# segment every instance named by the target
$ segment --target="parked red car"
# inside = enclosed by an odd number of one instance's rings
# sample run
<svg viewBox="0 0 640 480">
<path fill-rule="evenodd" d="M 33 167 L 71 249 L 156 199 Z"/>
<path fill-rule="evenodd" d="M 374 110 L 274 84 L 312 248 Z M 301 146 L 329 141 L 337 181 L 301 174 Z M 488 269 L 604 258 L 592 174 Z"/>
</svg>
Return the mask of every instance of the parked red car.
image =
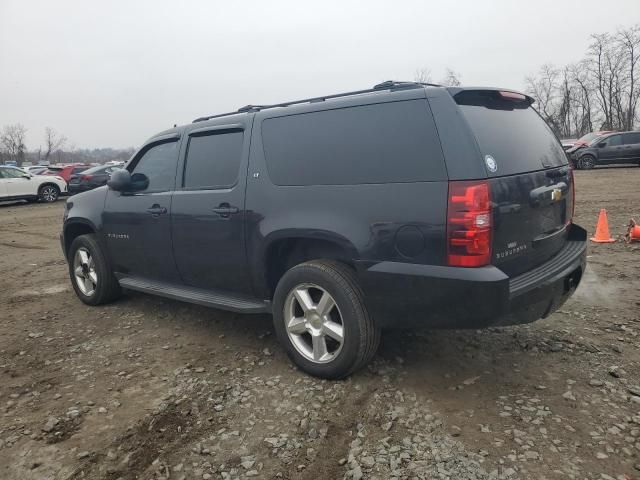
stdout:
<svg viewBox="0 0 640 480">
<path fill-rule="evenodd" d="M 61 177 L 68 183 L 72 175 L 78 174 L 92 167 L 91 165 L 81 164 L 72 164 L 74 165 L 57 166 L 53 165 L 48 167 L 47 171 L 44 172 L 43 175 L 53 175 Z"/>
</svg>

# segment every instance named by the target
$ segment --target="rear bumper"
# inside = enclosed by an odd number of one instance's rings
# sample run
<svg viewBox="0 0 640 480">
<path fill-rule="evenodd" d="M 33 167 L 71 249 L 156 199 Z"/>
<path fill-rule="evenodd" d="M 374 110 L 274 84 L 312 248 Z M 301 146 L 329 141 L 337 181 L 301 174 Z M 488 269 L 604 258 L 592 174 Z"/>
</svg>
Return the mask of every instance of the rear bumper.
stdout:
<svg viewBox="0 0 640 480">
<path fill-rule="evenodd" d="M 466 268 L 420 265 L 394 262 L 383 262 L 368 266 L 361 265 L 359 276 L 366 298 L 367 305 L 376 322 L 383 328 L 403 328 L 416 327 L 441 328 L 471 328 L 528 323 L 547 316 L 559 308 L 573 293 L 578 286 L 586 265 L 587 235 L 585 229 L 572 224 L 567 245 L 549 261 L 519 276 L 510 278 L 496 267 Z"/>
</svg>

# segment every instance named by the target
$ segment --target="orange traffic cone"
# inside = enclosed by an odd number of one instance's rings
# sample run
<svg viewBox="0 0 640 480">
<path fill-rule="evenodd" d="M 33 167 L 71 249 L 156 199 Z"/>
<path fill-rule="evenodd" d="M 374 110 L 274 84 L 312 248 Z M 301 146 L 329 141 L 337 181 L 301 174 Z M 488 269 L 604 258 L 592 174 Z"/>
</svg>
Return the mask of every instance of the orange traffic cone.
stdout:
<svg viewBox="0 0 640 480">
<path fill-rule="evenodd" d="M 635 241 L 640 241 L 640 225 L 637 224 L 634 219 L 631 219 L 628 226 L 628 230 L 626 236 L 625 234 L 625 239 L 627 243 Z"/>
<path fill-rule="evenodd" d="M 591 241 L 599 243 L 610 243 L 615 242 L 615 239 L 610 236 L 607 217 L 606 209 L 601 209 L 600 211 L 598 220 L 596 228 L 595 236 L 591 238 Z"/>
</svg>

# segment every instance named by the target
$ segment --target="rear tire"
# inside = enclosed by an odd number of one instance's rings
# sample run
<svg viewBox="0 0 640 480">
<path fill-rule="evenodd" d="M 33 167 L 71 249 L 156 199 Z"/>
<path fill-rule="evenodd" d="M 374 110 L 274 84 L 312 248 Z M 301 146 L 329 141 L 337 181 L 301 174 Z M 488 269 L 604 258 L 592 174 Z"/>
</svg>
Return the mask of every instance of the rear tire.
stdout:
<svg viewBox="0 0 640 480">
<path fill-rule="evenodd" d="M 113 274 L 112 269 L 94 234 L 79 235 L 72 243 L 67 256 L 71 282 L 78 297 L 86 304 L 94 306 L 110 302 L 122 295 L 119 283 Z"/>
<path fill-rule="evenodd" d="M 274 327 L 279 340 L 294 363 L 302 370 L 311 375 L 328 379 L 344 378 L 368 363 L 375 354 L 380 340 L 380 330 L 368 314 L 364 301 L 364 295 L 358 284 L 353 270 L 337 261 L 315 260 L 297 265 L 286 272 L 277 285 L 274 297 Z"/>
<path fill-rule="evenodd" d="M 578 169 L 583 170 L 593 169 L 595 165 L 595 158 L 591 155 L 583 155 L 583 156 L 579 158 L 577 163 L 578 167 Z"/>
<path fill-rule="evenodd" d="M 52 203 L 58 200 L 60 194 L 60 190 L 56 185 L 46 184 L 48 185 L 43 185 L 39 188 L 38 193 L 38 197 L 40 201 L 47 203 Z"/>
</svg>

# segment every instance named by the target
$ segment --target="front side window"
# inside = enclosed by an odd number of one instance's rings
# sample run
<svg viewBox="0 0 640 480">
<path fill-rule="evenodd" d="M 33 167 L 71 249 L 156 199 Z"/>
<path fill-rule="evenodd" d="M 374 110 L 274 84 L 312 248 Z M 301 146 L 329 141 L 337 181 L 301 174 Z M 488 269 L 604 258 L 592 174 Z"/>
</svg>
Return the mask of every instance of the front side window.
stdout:
<svg viewBox="0 0 640 480">
<path fill-rule="evenodd" d="M 143 191 L 168 191 L 174 188 L 178 154 L 177 140 L 164 143 L 158 144 L 149 148 L 135 164 L 132 173 L 132 179 L 134 182 L 142 178 L 142 175 L 148 179 L 148 187 Z"/>
<path fill-rule="evenodd" d="M 187 152 L 183 183 L 183 187 L 188 189 L 211 188 L 228 188 L 233 186 L 237 180 L 241 159 L 243 140 L 243 131 L 231 131 L 230 132 L 190 136 Z"/>
<path fill-rule="evenodd" d="M 6 168 L 7 169 L 2 169 L 0 170 L 3 174 L 4 179 L 5 178 L 20 178 L 24 176 L 25 172 L 16 169 Z"/>
<path fill-rule="evenodd" d="M 603 141 L 606 143 L 606 147 L 619 146 L 622 142 L 621 143 L 622 136 L 620 135 L 616 135 L 609 137 Z"/>
</svg>

